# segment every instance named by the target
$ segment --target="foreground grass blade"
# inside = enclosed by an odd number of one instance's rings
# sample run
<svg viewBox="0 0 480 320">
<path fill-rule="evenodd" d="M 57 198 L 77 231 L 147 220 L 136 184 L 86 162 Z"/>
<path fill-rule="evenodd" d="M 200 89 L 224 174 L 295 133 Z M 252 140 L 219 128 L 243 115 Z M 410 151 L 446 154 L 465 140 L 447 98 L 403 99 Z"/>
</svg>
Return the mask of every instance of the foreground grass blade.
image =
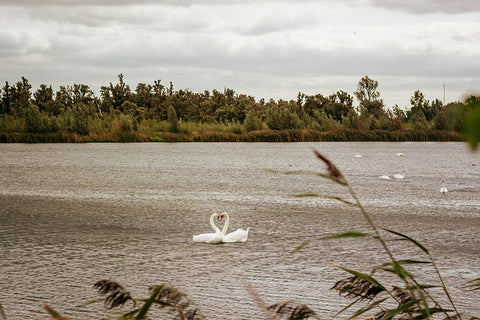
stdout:
<svg viewBox="0 0 480 320">
<path fill-rule="evenodd" d="M 7 318 L 6 319 L 6 315 L 5 313 L 2 305 L 0 303 L 0 314 L 2 317 L 2 319 L 6 320 Z"/>
<path fill-rule="evenodd" d="M 62 316 L 62 315 L 49 306 L 43 303 L 42 304 L 43 306 L 46 311 L 50 316 L 52 320 L 75 320 L 72 318 L 70 318 Z"/>
<path fill-rule="evenodd" d="M 385 227 L 383 230 L 387 231 L 393 234 L 397 235 L 401 237 L 405 240 L 407 240 L 413 243 L 428 255 L 429 255 L 429 250 L 422 245 L 417 241 L 401 233 L 389 229 L 385 229 Z"/>
<path fill-rule="evenodd" d="M 350 317 L 347 319 L 353 319 L 366 312 L 374 308 L 379 305 L 383 302 L 389 298 L 383 298 L 383 299 L 376 301 L 362 308 L 357 311 Z"/>
<path fill-rule="evenodd" d="M 328 240 L 332 239 L 351 238 L 356 238 L 361 237 L 372 236 L 368 233 L 367 233 L 356 231 L 347 231 L 349 232 L 340 233 L 329 236 L 322 237 L 317 239 L 318 240 Z"/>
<path fill-rule="evenodd" d="M 477 278 L 467 282 L 460 287 L 467 289 L 471 291 L 480 290 L 480 278 Z"/>
<path fill-rule="evenodd" d="M 313 241 L 326 240 L 336 239 L 347 238 L 354 238 L 370 236 L 370 234 L 356 231 L 350 231 L 348 232 L 336 234 L 329 236 L 318 238 L 314 240 L 304 242 L 291 251 L 292 254 L 298 252 Z"/>
</svg>

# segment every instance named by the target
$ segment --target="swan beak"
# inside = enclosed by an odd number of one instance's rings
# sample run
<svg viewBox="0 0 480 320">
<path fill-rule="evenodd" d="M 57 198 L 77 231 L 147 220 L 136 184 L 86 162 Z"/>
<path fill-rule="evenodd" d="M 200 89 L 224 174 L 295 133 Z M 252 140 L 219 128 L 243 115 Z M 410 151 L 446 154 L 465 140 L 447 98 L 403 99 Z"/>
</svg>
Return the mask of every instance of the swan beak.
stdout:
<svg viewBox="0 0 480 320">
<path fill-rule="evenodd" d="M 218 216 L 217 219 L 218 221 L 222 221 L 224 217 L 223 213 L 222 215 Z"/>
</svg>

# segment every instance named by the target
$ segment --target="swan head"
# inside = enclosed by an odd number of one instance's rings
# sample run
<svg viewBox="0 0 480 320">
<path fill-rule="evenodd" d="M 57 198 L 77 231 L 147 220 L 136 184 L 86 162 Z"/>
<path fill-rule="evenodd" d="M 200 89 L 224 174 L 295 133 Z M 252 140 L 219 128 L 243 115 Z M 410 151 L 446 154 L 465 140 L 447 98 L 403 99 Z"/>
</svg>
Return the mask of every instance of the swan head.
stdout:
<svg viewBox="0 0 480 320">
<path fill-rule="evenodd" d="M 224 213 L 218 214 L 217 219 L 218 221 L 222 221 L 225 217 L 226 216 L 226 212 L 222 212 Z"/>
</svg>

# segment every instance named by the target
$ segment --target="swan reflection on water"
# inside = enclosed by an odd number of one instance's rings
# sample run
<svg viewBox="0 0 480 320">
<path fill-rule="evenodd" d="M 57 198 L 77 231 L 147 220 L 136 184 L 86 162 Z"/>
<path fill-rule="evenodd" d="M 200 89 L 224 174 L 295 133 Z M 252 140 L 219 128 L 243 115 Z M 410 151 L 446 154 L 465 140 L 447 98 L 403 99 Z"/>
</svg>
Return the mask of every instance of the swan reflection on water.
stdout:
<svg viewBox="0 0 480 320">
<path fill-rule="evenodd" d="M 247 241 L 249 228 L 246 230 L 239 228 L 235 231 L 228 234 L 226 234 L 227 230 L 229 226 L 229 216 L 226 212 L 220 213 L 222 214 L 215 213 L 211 215 L 210 220 L 210 226 L 214 229 L 215 233 L 208 233 L 196 235 L 193 236 L 193 242 L 199 242 L 215 244 L 220 243 L 245 242 Z M 214 221 L 215 217 L 219 221 L 225 220 L 224 226 L 221 231 L 215 224 Z"/>
</svg>

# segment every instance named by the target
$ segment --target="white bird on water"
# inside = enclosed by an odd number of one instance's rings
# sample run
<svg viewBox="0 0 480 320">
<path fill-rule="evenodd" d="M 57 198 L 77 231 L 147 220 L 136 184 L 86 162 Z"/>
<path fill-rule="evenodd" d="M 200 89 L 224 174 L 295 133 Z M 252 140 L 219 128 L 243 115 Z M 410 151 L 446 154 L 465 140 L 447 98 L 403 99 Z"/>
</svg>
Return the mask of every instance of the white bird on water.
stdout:
<svg viewBox="0 0 480 320">
<path fill-rule="evenodd" d="M 225 218 L 225 222 L 224 226 L 222 230 L 223 237 L 222 242 L 246 242 L 248 238 L 248 234 L 249 228 L 246 230 L 239 228 L 235 231 L 228 234 L 226 234 L 226 232 L 229 226 L 229 215 L 225 212 L 223 212 L 220 216 L 219 214 L 218 220 L 221 221 Z"/>
<path fill-rule="evenodd" d="M 192 237 L 193 242 L 201 242 L 214 244 L 218 243 L 247 242 L 249 228 L 246 230 L 240 228 L 233 232 L 228 234 L 226 232 L 229 226 L 229 217 L 227 213 L 223 212 L 222 214 L 215 213 L 211 215 L 210 220 L 210 224 L 212 228 L 216 232 L 196 235 Z M 220 231 L 214 223 L 215 217 L 219 221 L 226 219 L 223 229 Z"/>
<path fill-rule="evenodd" d="M 391 178 L 390 177 L 386 175 L 382 175 L 381 177 L 380 175 L 380 179 L 385 180 L 391 180 Z"/>
<path fill-rule="evenodd" d="M 218 220 L 218 213 L 215 213 L 211 215 L 210 220 L 210 225 L 215 232 L 213 233 L 206 233 L 197 235 L 193 235 L 193 242 L 217 243 L 221 243 L 223 238 L 223 234 L 222 233 L 214 223 L 214 219 L 217 218 Z"/>
<path fill-rule="evenodd" d="M 403 170 L 402 174 L 394 174 L 393 178 L 394 177 L 396 179 L 404 179 L 405 177 L 405 170 Z"/>
<path fill-rule="evenodd" d="M 440 192 L 443 193 L 447 193 L 448 191 L 448 189 L 447 189 L 445 180 L 442 180 L 442 187 L 440 188 Z"/>
</svg>

